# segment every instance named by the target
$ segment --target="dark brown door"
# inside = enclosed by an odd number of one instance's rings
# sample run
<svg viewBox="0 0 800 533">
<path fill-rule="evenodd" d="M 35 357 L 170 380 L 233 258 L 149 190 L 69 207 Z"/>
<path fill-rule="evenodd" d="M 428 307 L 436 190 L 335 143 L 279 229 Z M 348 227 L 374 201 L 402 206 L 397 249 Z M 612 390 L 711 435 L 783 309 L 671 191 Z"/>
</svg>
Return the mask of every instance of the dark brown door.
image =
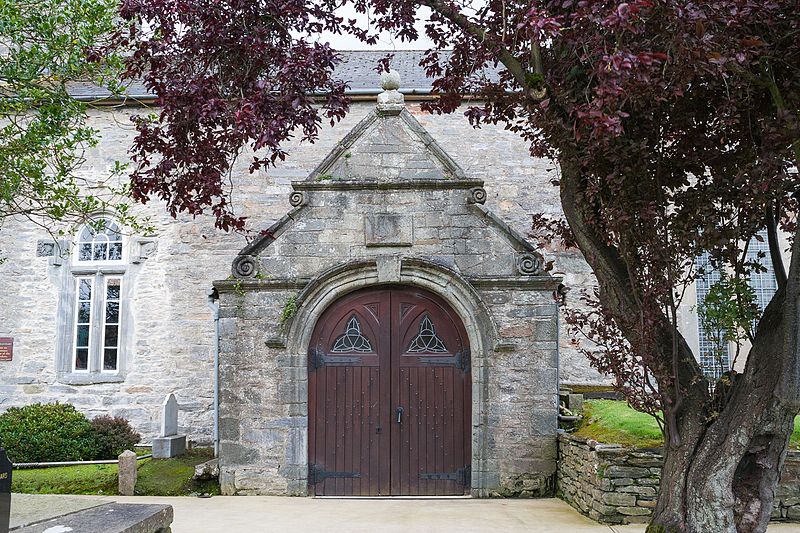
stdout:
<svg viewBox="0 0 800 533">
<path fill-rule="evenodd" d="M 470 440 L 471 404 L 470 356 L 466 333 L 460 319 L 444 301 L 429 292 L 408 288 L 382 288 L 355 292 L 334 303 L 318 320 L 309 350 L 309 484 L 314 495 L 454 495 L 468 493 L 470 480 L 471 446 Z"/>
</svg>

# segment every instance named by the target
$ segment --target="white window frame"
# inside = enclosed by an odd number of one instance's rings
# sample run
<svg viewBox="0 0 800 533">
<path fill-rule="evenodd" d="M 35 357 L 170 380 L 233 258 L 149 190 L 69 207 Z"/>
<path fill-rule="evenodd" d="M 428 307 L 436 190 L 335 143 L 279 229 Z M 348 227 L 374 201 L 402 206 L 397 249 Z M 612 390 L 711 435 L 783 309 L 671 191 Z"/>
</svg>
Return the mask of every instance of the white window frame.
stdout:
<svg viewBox="0 0 800 533">
<path fill-rule="evenodd" d="M 95 300 L 96 296 L 95 285 L 95 276 L 88 276 L 82 275 L 74 277 L 75 296 L 74 299 L 74 312 L 72 334 L 71 367 L 73 373 L 87 374 L 91 372 L 92 353 L 93 347 L 92 339 L 95 328 L 94 329 Z M 80 286 L 82 281 L 90 281 L 89 314 L 89 320 L 88 324 L 89 328 L 87 342 L 87 362 L 86 369 L 77 369 L 78 334 L 79 318 L 79 310 L 81 301 L 80 296 Z"/>
<path fill-rule="evenodd" d="M 75 243 L 72 263 L 76 266 L 109 265 L 122 265 L 127 264 L 127 251 L 126 240 L 120 229 L 120 225 L 113 218 L 103 215 L 101 215 L 96 218 L 104 220 L 105 228 L 113 227 L 116 232 L 120 234 L 120 241 L 113 241 L 114 242 L 119 242 L 121 247 L 120 259 L 94 259 L 94 250 L 95 242 L 94 238 L 90 241 L 82 240 L 83 233 L 88 230 L 95 236 L 95 232 L 90 223 L 83 224 L 78 231 Z M 84 260 L 80 259 L 80 248 L 82 244 L 92 244 L 92 259 Z M 109 241 L 105 234 L 102 234 L 106 239 L 105 243 L 107 247 L 112 241 Z M 109 253 L 107 248 L 106 255 Z"/>
<path fill-rule="evenodd" d="M 105 219 L 107 226 L 119 233 L 121 248 L 120 259 L 100 259 L 80 260 L 79 246 L 91 242 L 84 239 L 89 224 L 81 226 L 73 243 L 68 270 L 64 273 L 62 299 L 64 320 L 59 327 L 59 343 L 57 364 L 59 380 L 65 383 L 85 384 L 123 381 L 126 370 L 126 340 L 131 317 L 127 315 L 129 282 L 126 278 L 130 269 L 128 264 L 130 239 L 119 231 L 120 225 L 113 219 L 104 214 L 97 214 L 92 220 Z M 117 322 L 109 324 L 117 326 L 116 369 L 105 369 L 106 319 L 109 286 L 115 279 L 119 284 L 118 311 Z M 91 285 L 88 352 L 86 369 L 77 369 L 78 332 L 80 300 L 80 283 L 87 280 Z"/>
<path fill-rule="evenodd" d="M 101 373 L 110 374 L 118 374 L 120 367 L 120 351 L 121 337 L 122 315 L 122 306 L 123 276 L 110 274 L 102 276 L 104 290 L 102 294 L 102 306 L 98 311 L 100 319 L 101 329 L 101 342 L 98 351 L 99 368 Z M 116 352 L 116 364 L 114 370 L 109 370 L 105 369 L 106 334 L 107 320 L 108 290 L 109 282 L 116 279 L 119 283 L 119 295 L 117 300 L 118 306 L 116 328 L 117 326 L 117 340 L 115 348 Z"/>
</svg>

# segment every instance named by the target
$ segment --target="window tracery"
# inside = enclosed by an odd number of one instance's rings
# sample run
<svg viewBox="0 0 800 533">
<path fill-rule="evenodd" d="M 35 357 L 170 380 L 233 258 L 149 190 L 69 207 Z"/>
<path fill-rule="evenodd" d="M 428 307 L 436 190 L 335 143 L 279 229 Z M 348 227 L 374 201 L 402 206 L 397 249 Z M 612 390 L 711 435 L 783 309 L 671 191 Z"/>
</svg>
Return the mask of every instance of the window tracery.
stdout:
<svg viewBox="0 0 800 533">
<path fill-rule="evenodd" d="M 335 341 L 331 352 L 335 353 L 352 352 L 367 353 L 372 351 L 372 347 L 369 339 L 362 334 L 361 330 L 361 326 L 355 314 L 354 313 L 348 321 L 343 334 L 338 337 Z"/>
<path fill-rule="evenodd" d="M 425 314 L 420 322 L 418 334 L 411 341 L 406 353 L 444 353 L 448 351 L 443 341 L 436 335 L 435 327 L 429 315 Z"/>
</svg>

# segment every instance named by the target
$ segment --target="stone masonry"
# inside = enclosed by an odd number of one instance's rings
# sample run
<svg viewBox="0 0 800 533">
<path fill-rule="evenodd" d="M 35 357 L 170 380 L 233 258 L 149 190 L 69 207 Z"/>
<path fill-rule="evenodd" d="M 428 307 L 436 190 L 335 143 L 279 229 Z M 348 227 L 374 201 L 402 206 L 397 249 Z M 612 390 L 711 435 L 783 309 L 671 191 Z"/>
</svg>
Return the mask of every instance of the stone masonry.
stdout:
<svg viewBox="0 0 800 533">
<path fill-rule="evenodd" d="M 308 494 L 307 428 L 308 424 L 307 347 L 316 319 L 333 302 L 349 292 L 366 287 L 390 284 L 426 288 L 444 298 L 460 316 L 468 333 L 472 355 L 472 492 L 473 496 L 540 495 L 551 493 L 555 473 L 558 359 L 558 320 L 552 293 L 561 280 L 543 272 L 543 258 L 519 234 L 483 205 L 487 197 L 481 180 L 470 179 L 395 97 L 382 100 L 331 152 L 306 180 L 294 182 L 289 201 L 293 208 L 258 240 L 245 247 L 233 262 L 233 279 L 214 282 L 220 296 L 220 344 L 221 414 L 220 481 L 225 494 Z"/>
<path fill-rule="evenodd" d="M 14 359 L 0 362 L 0 409 L 37 402 L 69 401 L 89 416 L 108 414 L 128 418 L 147 443 L 158 434 L 162 399 L 172 391 L 181 399 L 179 430 L 195 442 L 210 444 L 213 437 L 214 324 L 207 300 L 213 282 L 230 276 L 230 262 L 246 243 L 244 236 L 216 231 L 211 217 L 180 214 L 176 220 L 166 214 L 162 203 L 155 200 L 145 205 L 134 205 L 133 212 L 150 219 L 155 228 L 153 235 L 127 235 L 128 261 L 125 282 L 129 290 L 127 332 L 122 350 L 127 365 L 124 373 L 97 381 L 72 379 L 56 369 L 60 345 L 56 334 L 66 309 L 73 304 L 65 288 L 70 281 L 69 237 L 59 238 L 65 258 L 55 257 L 59 250 L 48 233 L 21 220 L 7 219 L 0 232 L 0 267 L 0 337 L 14 337 Z M 558 175 L 554 162 L 530 157 L 524 140 L 498 126 L 486 125 L 476 130 L 470 128 L 461 110 L 449 115 L 432 116 L 422 112 L 418 102 L 407 102 L 405 108 L 467 174 L 470 180 L 485 183 L 486 201 L 447 219 L 428 207 L 415 236 L 416 247 L 437 236 L 436 223 L 454 224 L 441 234 L 492 233 L 494 229 L 464 229 L 466 213 L 485 207 L 523 236 L 529 231 L 531 212 L 561 213 L 557 190 L 548 182 Z M 288 158 L 276 168 L 250 174 L 247 169 L 251 154 L 244 152 L 234 168 L 235 205 L 254 231 L 267 228 L 286 214 L 293 181 L 305 178 L 346 135 L 375 108 L 375 102 L 353 102 L 350 113 L 334 127 L 325 127 L 314 145 L 294 140 L 287 145 Z M 100 107 L 89 110 L 88 126 L 100 131 L 100 143 L 87 149 L 80 175 L 90 183 L 107 180 L 116 162 L 125 162 L 135 133 L 128 116 L 149 113 L 151 109 L 132 107 Z M 554 273 L 564 278 L 564 284 L 574 288 L 592 287 L 594 278 L 578 252 L 545 248 L 546 259 L 555 261 Z M 559 377 L 563 383 L 600 383 L 605 382 L 570 344 L 566 335 L 559 340 Z M 320 237 L 314 257 L 329 262 L 326 241 L 345 227 L 311 228 L 326 221 L 325 217 L 298 221 L 309 226 L 304 238 Z M 461 200 L 469 189 L 461 191 L 427 190 L 426 206 L 438 206 L 441 197 Z M 374 191 L 370 194 L 390 202 L 402 197 L 402 191 Z M 472 262 L 492 263 L 491 241 Z M 332 202 L 321 190 L 305 190 L 308 199 Z M 285 289 L 279 308 L 299 290 L 296 283 Z M 462 268 L 465 258 L 453 248 L 447 255 Z M 545 321 L 533 321 L 523 327 L 540 328 Z M 343 206 L 355 206 L 358 198 L 352 197 Z M 344 246 L 334 240 L 331 245 L 340 252 Z M 317 180 L 310 185 L 324 186 L 328 180 Z M 340 208 L 332 204 L 324 207 L 330 212 Z M 542 306 L 551 303 L 542 293 Z M 286 262 L 294 264 L 292 249 Z M 348 213 L 346 224 L 354 219 L 353 213 Z M 493 299 L 496 291 L 485 289 Z"/>
<path fill-rule="evenodd" d="M 663 458 L 659 450 L 640 450 L 590 441 L 561 432 L 559 439 L 559 461 L 557 481 L 557 495 L 583 513 L 598 521 L 613 524 L 648 523 L 656 503 Z M 800 521 L 800 452 L 793 451 L 788 454 L 776 492 L 772 520 Z"/>
</svg>

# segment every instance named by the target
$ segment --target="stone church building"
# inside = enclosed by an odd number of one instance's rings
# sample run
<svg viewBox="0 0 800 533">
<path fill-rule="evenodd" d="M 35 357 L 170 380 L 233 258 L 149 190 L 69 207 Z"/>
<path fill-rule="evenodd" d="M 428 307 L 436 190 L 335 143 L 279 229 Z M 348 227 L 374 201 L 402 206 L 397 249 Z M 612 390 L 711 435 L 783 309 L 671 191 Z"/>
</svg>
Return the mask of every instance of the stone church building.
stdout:
<svg viewBox="0 0 800 533">
<path fill-rule="evenodd" d="M 349 81 L 354 102 L 347 117 L 312 144 L 292 143 L 287 161 L 276 169 L 249 175 L 244 154 L 235 172 L 235 206 L 262 235 L 249 240 L 215 230 L 211 217 L 169 217 L 157 201 L 135 209 L 157 226 L 153 235 L 133 235 L 109 219 L 103 232 L 86 227 L 70 228 L 72 239 L 58 239 L 20 220 L 6 220 L 0 232 L 0 364 L 0 409 L 36 402 L 68 401 L 90 416 L 104 414 L 127 417 L 148 443 L 157 432 L 159 405 L 171 391 L 179 398 L 181 431 L 198 443 L 219 446 L 222 491 L 229 494 L 355 495 L 535 495 L 549 492 L 556 466 L 557 393 L 560 385 L 607 383 L 574 348 L 560 323 L 554 293 L 561 283 L 576 290 L 593 287 L 592 274 L 578 252 L 551 247 L 538 250 L 528 239 L 532 212 L 560 213 L 558 191 L 549 182 L 558 175 L 555 163 L 531 158 L 523 141 L 500 127 L 471 128 L 460 113 L 434 117 L 421 112 L 418 102 L 431 94 L 416 52 L 398 52 L 392 63 L 403 83 L 389 76 L 381 89 L 373 69 L 382 52 L 346 52 L 336 75 Z M 131 86 L 128 102 L 112 102 L 93 86 L 74 86 L 75 97 L 94 103 L 89 124 L 101 132 L 101 143 L 87 151 L 82 173 L 90 184 L 106 179 L 117 161 L 125 161 L 134 133 L 127 116 L 143 112 L 153 97 Z M 684 328 L 697 332 L 697 319 L 684 312 Z M 699 347 L 703 332 L 687 335 Z M 544 263 L 553 260 L 556 267 L 545 273 Z"/>
</svg>

